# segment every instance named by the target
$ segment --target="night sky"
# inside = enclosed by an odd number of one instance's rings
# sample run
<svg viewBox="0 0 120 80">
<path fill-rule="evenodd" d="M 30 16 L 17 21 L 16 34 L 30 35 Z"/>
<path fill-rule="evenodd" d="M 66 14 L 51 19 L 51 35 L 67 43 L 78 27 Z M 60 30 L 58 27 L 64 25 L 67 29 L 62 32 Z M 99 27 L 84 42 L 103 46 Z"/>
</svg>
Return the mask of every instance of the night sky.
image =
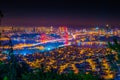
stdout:
<svg viewBox="0 0 120 80">
<path fill-rule="evenodd" d="M 4 17 L 2 21 L 2 25 L 8 25 L 25 26 L 32 26 L 49 25 L 74 25 L 91 24 L 119 24 L 120 20 L 120 4 L 119 2 L 115 2 L 115 0 L 111 1 L 102 1 L 95 0 L 97 1 L 89 0 L 90 1 L 84 0 L 83 1 L 75 0 L 71 1 L 71 0 L 34 0 L 1 0 L 0 3 L 0 10 L 4 13 Z"/>
</svg>

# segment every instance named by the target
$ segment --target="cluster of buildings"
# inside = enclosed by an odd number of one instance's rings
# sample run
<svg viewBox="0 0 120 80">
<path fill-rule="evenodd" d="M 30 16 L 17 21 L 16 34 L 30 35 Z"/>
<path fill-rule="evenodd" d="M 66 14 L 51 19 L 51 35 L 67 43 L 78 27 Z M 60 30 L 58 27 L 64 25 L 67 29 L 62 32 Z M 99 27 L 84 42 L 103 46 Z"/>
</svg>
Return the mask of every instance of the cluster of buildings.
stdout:
<svg viewBox="0 0 120 80">
<path fill-rule="evenodd" d="M 112 53 L 111 50 L 106 47 L 108 41 L 112 42 L 112 39 L 115 38 L 120 39 L 120 29 L 118 28 L 104 28 L 98 27 L 90 28 L 72 28 L 64 26 L 54 27 L 53 26 L 47 27 L 42 26 L 38 27 L 16 27 L 8 26 L 10 27 L 4 26 L 6 27 L 0 27 L 0 32 L 3 34 L 0 36 L 0 40 L 3 41 L 7 41 L 10 39 L 5 38 L 4 34 L 5 35 L 8 36 L 12 39 L 11 40 L 17 42 L 13 47 L 14 50 L 23 50 L 27 48 L 29 50 L 34 48 L 32 47 L 39 49 L 37 50 L 42 50 L 46 48 L 45 45 L 48 46 L 49 46 L 49 42 L 51 46 L 52 46 L 59 43 L 59 42 L 63 42 L 64 43 L 63 46 L 60 47 L 56 46 L 57 47 L 51 50 L 50 47 L 46 47 L 48 48 L 48 51 L 42 52 L 36 52 L 35 53 L 36 49 L 33 54 L 29 54 L 29 53 L 25 55 L 18 54 L 18 58 L 20 58 L 20 60 L 24 61 L 28 64 L 29 64 L 31 68 L 40 68 L 42 63 L 45 67 L 46 71 L 52 70 L 51 69 L 51 68 L 61 74 L 62 73 L 67 73 L 70 71 L 72 71 L 77 74 L 77 73 L 82 72 L 86 74 L 91 73 L 95 75 L 99 75 L 105 79 L 112 79 L 115 77 L 116 71 L 112 71 L 111 68 L 112 67 L 110 61 L 106 56 L 111 53 Z M 0 56 L 0 60 L 5 60 L 7 57 L 6 53 L 5 55 L 1 54 Z M 4 45 L 6 46 L 0 46 L 0 48 L 4 47 L 4 49 L 8 49 L 9 47 L 9 45 Z M 18 36 L 13 38 L 14 34 Z M 28 44 L 29 40 L 31 43 Z M 40 45 L 35 45 L 38 44 Z M 68 44 L 70 45 L 65 45 Z"/>
</svg>

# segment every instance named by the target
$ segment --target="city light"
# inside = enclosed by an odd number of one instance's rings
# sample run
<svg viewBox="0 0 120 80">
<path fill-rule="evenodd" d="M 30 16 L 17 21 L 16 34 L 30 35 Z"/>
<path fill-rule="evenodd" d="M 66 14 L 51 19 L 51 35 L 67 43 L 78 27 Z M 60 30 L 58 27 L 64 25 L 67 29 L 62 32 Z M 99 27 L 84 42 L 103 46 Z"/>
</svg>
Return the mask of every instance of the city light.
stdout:
<svg viewBox="0 0 120 80">
<path fill-rule="evenodd" d="M 119 29 L 115 29 L 113 28 L 110 33 L 105 29 L 98 27 L 87 29 L 84 28 L 79 30 L 69 28 L 66 26 L 61 26 L 58 28 L 57 28 L 53 26 L 47 27 L 48 28 L 42 26 L 42 27 L 32 27 L 27 28 L 27 32 L 26 33 L 26 28 L 20 27 L 0 27 L 1 29 L 5 31 L 0 39 L 3 43 L 1 44 L 0 49 L 3 50 L 4 55 L 0 55 L 3 56 L 0 60 L 4 60 L 8 58 L 7 57 L 6 55 L 9 54 L 10 46 L 11 45 L 3 44 L 4 43 L 8 43 L 9 39 L 5 37 L 5 35 L 9 36 L 12 41 L 12 43 L 13 53 L 17 55 L 21 55 L 24 57 L 20 57 L 28 64 L 29 64 L 31 68 L 40 68 L 40 64 L 38 63 L 45 62 L 44 64 L 47 65 L 46 70 L 47 71 L 49 71 L 52 65 L 52 68 L 57 69 L 59 74 L 64 73 L 66 73 L 66 69 L 70 68 L 75 74 L 77 74 L 82 71 L 83 72 L 85 72 L 85 74 L 89 74 L 91 71 L 96 74 L 98 74 L 105 79 L 112 79 L 116 76 L 113 75 L 116 74 L 112 71 L 111 70 L 111 66 L 106 56 L 109 53 L 111 53 L 111 50 L 107 47 L 108 43 L 108 41 L 112 43 L 113 45 L 113 37 L 120 39 Z M 116 55 L 115 58 L 115 60 L 119 60 L 116 52 L 112 50 L 112 54 Z M 27 58 L 27 56 L 32 56 L 31 58 Z M 33 61 L 30 61 L 30 59 L 33 59 Z M 35 57 L 39 57 L 39 59 L 37 58 Z M 5 34 L 8 33 L 9 31 L 9 34 Z M 13 32 L 16 31 L 16 33 Z M 100 66 L 102 67 L 97 67 Z M 100 74 L 103 73 L 105 74 Z M 46 55 L 46 59 L 45 57 Z"/>
</svg>

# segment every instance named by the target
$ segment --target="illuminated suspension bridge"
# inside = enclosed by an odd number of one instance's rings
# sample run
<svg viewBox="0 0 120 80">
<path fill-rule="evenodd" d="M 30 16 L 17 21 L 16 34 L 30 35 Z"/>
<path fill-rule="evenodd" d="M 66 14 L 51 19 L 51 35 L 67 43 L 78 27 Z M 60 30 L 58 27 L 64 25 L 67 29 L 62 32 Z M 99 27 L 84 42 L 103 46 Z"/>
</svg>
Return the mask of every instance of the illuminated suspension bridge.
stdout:
<svg viewBox="0 0 120 80">
<path fill-rule="evenodd" d="M 60 39 L 48 40 L 46 38 L 47 36 L 43 33 L 41 34 L 40 43 L 36 43 L 32 45 L 34 46 L 47 43 L 52 42 L 56 42 L 63 41 L 64 43 L 64 45 L 69 45 L 68 41 L 74 39 L 72 38 L 67 37 L 69 36 L 68 33 L 67 27 L 66 26 L 62 27 L 64 28 L 64 37 Z"/>
</svg>

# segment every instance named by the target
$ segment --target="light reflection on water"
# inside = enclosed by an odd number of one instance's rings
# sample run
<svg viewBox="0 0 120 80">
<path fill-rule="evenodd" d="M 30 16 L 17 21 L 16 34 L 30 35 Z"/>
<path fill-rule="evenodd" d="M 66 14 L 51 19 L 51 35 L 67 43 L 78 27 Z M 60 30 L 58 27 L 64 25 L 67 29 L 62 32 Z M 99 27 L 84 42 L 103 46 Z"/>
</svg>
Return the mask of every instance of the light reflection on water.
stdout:
<svg viewBox="0 0 120 80">
<path fill-rule="evenodd" d="M 30 54 L 40 52 L 38 53 L 43 52 L 44 52 L 52 50 L 59 47 L 59 46 L 65 44 L 62 42 L 51 42 L 53 43 L 48 43 L 41 45 L 37 45 L 40 46 L 44 46 L 44 49 L 42 50 L 38 49 L 34 47 L 28 47 L 18 50 L 14 50 L 14 53 L 17 54 L 25 54 L 23 55 L 28 54 Z"/>
<path fill-rule="evenodd" d="M 36 45 L 37 46 L 25 47 L 21 48 L 23 49 L 14 49 L 13 53 L 16 54 L 23 54 L 23 55 L 36 53 L 40 53 L 52 50 L 58 48 L 62 45 L 64 45 L 64 42 L 48 42 L 48 43 Z M 40 40 L 40 34 L 22 34 L 20 35 L 15 35 L 11 36 L 12 44 L 14 46 L 20 44 L 24 44 L 22 45 L 27 44 L 34 44 L 41 43 Z M 60 36 L 56 35 L 48 35 L 56 38 L 60 38 Z M 41 46 L 45 48 L 43 49 L 39 49 L 35 47 L 40 47 Z M 9 52 L 9 50 L 5 50 L 4 53 L 8 54 Z"/>
<path fill-rule="evenodd" d="M 47 42 L 48 43 L 41 44 L 40 38 L 40 34 L 22 34 L 20 35 L 15 35 L 11 36 L 12 44 L 14 46 L 20 44 L 24 44 L 22 45 L 27 44 L 32 44 L 35 46 L 27 47 L 23 47 L 22 49 L 14 49 L 13 53 L 16 54 L 23 54 L 23 55 L 36 53 L 40 53 L 49 51 L 60 47 L 66 46 L 65 44 L 64 46 L 64 41 L 59 41 L 61 42 L 57 41 Z M 108 38 L 104 38 L 106 37 L 104 36 L 100 37 L 96 37 L 96 41 L 99 40 L 99 41 L 103 41 L 108 42 L 109 41 L 113 41 L 113 38 L 115 38 L 119 40 L 120 38 L 120 37 L 116 36 L 112 36 Z M 47 35 L 54 38 L 55 39 L 60 39 L 61 37 L 59 35 L 55 34 L 53 35 Z M 9 52 L 9 50 L 6 50 L 2 52 L 8 54 Z M 82 42 L 78 42 L 78 44 L 76 45 L 81 46 Z M 35 47 L 41 47 L 41 46 L 45 48 L 43 49 L 41 49 Z M 89 47 L 96 47 L 96 46 L 92 46 L 94 45 L 90 46 L 86 46 Z M 70 41 L 73 42 L 72 44 L 76 41 Z M 102 44 L 100 44 L 100 46 L 101 48 Z M 34 45 L 34 44 L 38 44 L 39 45 Z M 17 47 L 19 48 L 19 46 Z M 98 45 L 97 48 L 98 47 L 99 47 Z"/>
</svg>

